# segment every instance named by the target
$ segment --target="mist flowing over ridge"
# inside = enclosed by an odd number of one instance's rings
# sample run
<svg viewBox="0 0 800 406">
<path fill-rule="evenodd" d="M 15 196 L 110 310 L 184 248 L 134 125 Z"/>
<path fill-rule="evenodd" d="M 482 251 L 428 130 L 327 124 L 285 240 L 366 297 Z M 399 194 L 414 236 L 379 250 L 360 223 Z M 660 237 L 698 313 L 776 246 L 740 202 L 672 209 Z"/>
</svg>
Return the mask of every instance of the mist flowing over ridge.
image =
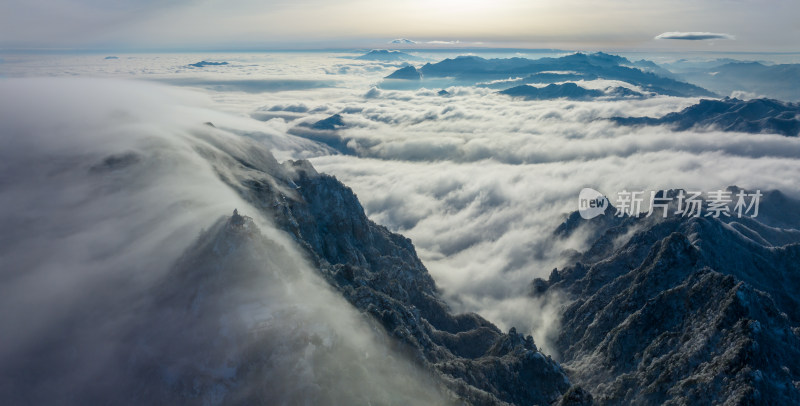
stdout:
<svg viewBox="0 0 800 406">
<path fill-rule="evenodd" d="M 33 132 L 24 139 L 5 139 L 17 152 L 5 157 L 7 178 L 3 196 L 19 203 L 3 221 L 18 238 L 1 252 L 5 263 L 16 264 L 21 273 L 5 275 L 3 325 L 22 325 L 0 349 L 7 380 L 0 388 L 1 397 L 16 402 L 49 402 L 66 397 L 72 402 L 156 403 L 323 402 L 398 404 L 450 404 L 460 399 L 475 405 L 553 403 L 567 393 L 589 396 L 571 384 L 557 363 L 538 349 L 532 338 L 512 329 L 506 334 L 477 314 L 453 314 L 408 240 L 368 220 L 353 192 L 330 176 L 318 174 L 306 160 L 279 164 L 262 145 L 194 120 L 202 116 L 202 109 L 174 108 L 165 89 L 124 82 L 56 79 L 37 89 L 38 82 L 23 80 L 4 84 L 5 90 L 30 92 L 31 99 L 55 123 L 83 135 L 56 146 L 60 132 Z M 59 210 L 70 210 L 70 220 L 61 220 L 59 235 L 46 241 L 57 249 L 90 237 L 92 250 L 65 262 L 60 250 L 42 256 L 26 246 L 43 244 L 42 238 L 23 232 L 40 219 L 41 205 L 48 205 L 48 228 L 59 221 Z M 78 106 L 43 97 L 55 93 L 65 95 L 79 89 L 91 104 Z M 49 192 L 67 199 L 38 199 L 27 186 L 52 181 Z M 90 204 L 75 212 L 69 189 L 89 190 Z M 21 133 L 37 127 L 39 120 L 7 117 Z M 66 283 L 46 286 L 34 283 L 57 276 Z M 231 217 L 213 215 L 227 207 L 238 207 Z M 41 142 L 56 150 L 46 158 L 40 155 Z M 22 291 L 35 312 L 22 310 Z M 123 256 L 111 255 L 107 250 L 126 250 Z M 153 110 L 140 108 L 142 97 Z M 66 374 L 68 368 L 77 368 L 81 374 Z M 26 170 L 34 162 L 38 171 Z M 108 204 L 122 198 L 125 204 Z"/>
<path fill-rule="evenodd" d="M 674 402 L 751 404 L 790 403 L 798 400 L 797 264 L 800 137 L 796 136 L 797 104 L 763 98 L 717 99 L 670 65 L 600 53 L 508 58 L 444 55 L 442 60 L 414 68 L 403 61 L 359 59 L 361 52 L 273 54 L 79 56 L 15 59 L 0 72 L 29 77 L 0 79 L 0 201 L 6 210 L 0 216 L 0 326 L 9 333 L 0 342 L 0 398 L 17 403 L 187 403 L 571 405 Z M 733 184 L 766 192 L 758 219 L 600 217 L 586 222 L 574 211 L 577 192 L 589 186 L 610 194 L 624 190 L 721 190 Z M 51 76 L 109 76 L 135 80 L 46 77 Z"/>
<path fill-rule="evenodd" d="M 260 399 L 297 403 L 339 400 L 346 403 L 372 401 L 387 404 L 448 404 L 451 394 L 428 379 L 427 374 L 397 353 L 387 338 L 328 287 L 297 244 L 224 182 L 258 168 L 262 180 L 277 185 L 291 175 L 258 143 L 202 124 L 203 108 L 186 107 L 186 94 L 139 83 L 78 79 L 3 81 L 3 160 L 4 243 L 0 255 L 4 265 L 0 322 L 7 334 L 0 349 L 4 379 L 0 387 L 0 397 L 13 403 L 42 402 L 142 404 L 147 403 L 233 403 Z M 220 218 L 235 207 L 253 217 Z M 345 390 L 345 383 L 362 382 Z M 83 103 L 72 102 L 79 93 Z"/>
</svg>

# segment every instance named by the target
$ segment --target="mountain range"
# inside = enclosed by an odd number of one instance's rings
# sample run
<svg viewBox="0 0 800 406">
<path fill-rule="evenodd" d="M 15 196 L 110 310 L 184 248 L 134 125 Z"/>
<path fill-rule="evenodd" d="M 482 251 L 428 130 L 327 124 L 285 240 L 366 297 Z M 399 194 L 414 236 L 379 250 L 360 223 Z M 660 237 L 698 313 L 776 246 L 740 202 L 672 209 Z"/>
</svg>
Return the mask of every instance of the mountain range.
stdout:
<svg viewBox="0 0 800 406">
<path fill-rule="evenodd" d="M 800 294 L 800 218 L 792 208 L 799 203 L 776 191 L 764 193 L 757 218 L 707 217 L 615 216 L 613 206 L 597 219 L 584 220 L 575 212 L 553 232 L 553 238 L 568 238 L 578 232 L 590 236 L 587 251 L 566 253 L 567 265 L 531 283 L 531 295 L 562 303 L 554 358 L 542 353 L 530 336 L 521 335 L 513 328 L 505 333 L 477 314 L 454 314 L 441 298 L 436 284 L 417 256 L 411 241 L 369 220 L 354 193 L 333 177 L 318 173 L 307 161 L 276 162 L 264 150 L 257 161 L 234 152 L 238 177 L 225 176 L 229 185 L 299 245 L 330 287 L 392 339 L 390 348 L 430 374 L 434 386 L 414 392 L 417 399 L 441 397 L 474 405 L 587 404 L 793 404 L 800 401 Z M 165 283 L 156 300 L 157 309 L 176 309 L 176 320 L 187 320 L 181 309 L 196 308 L 208 315 L 258 299 L 258 290 L 244 294 L 227 285 L 246 277 L 236 275 L 259 263 L 275 263 L 276 259 L 264 257 L 259 247 L 270 244 L 249 218 L 236 214 L 221 219 L 189 248 L 171 273 L 177 281 Z M 236 349 L 258 348 L 255 343 L 235 341 L 225 345 L 242 364 L 227 364 L 237 372 L 222 383 L 193 367 L 176 373 L 165 395 L 167 399 L 220 396 L 223 403 L 287 396 L 281 390 L 267 386 L 255 394 L 236 390 L 246 382 L 261 382 L 269 359 Z M 190 342 L 179 344 L 188 350 L 231 339 L 216 335 L 220 328 L 176 324 L 176 331 L 195 331 Z M 285 334 L 266 329 L 249 338 L 275 347 Z M 321 384 L 317 399 L 352 401 L 347 394 L 330 394 L 330 387 Z M 197 299 L 207 290 L 238 292 L 207 303 Z M 155 359 L 136 366 L 146 377 L 158 368 Z M 276 269 L 272 284 L 293 278 L 292 274 Z M 314 343 L 315 337 L 299 330 L 294 340 Z M 371 365 L 369 360 L 353 353 L 348 362 L 355 364 Z M 346 353 L 353 350 L 343 343 L 341 347 L 316 347 Z M 156 393 L 163 380 L 149 381 Z M 326 382 L 341 385 L 333 375 Z M 151 347 L 151 358 L 161 353 Z"/>
<path fill-rule="evenodd" d="M 531 338 L 512 329 L 505 333 L 477 314 L 454 314 L 441 298 L 436 284 L 416 254 L 412 241 L 368 220 L 355 194 L 333 177 L 319 173 L 306 161 L 265 164 L 238 154 L 236 162 L 241 175 L 226 182 L 298 244 L 330 287 L 390 337 L 392 349 L 429 373 L 439 389 L 421 388 L 418 397 L 444 396 L 454 402 L 482 405 L 572 404 L 793 404 L 800 401 L 800 278 L 800 218 L 792 208 L 799 203 L 776 191 L 763 193 L 758 217 L 707 217 L 615 216 L 611 206 L 603 216 L 587 221 L 574 212 L 552 234 L 557 239 L 584 233 L 590 237 L 587 251 L 565 253 L 567 265 L 531 283 L 530 295 L 561 303 L 554 358 L 542 353 Z M 166 283 L 156 303 L 159 309 L 199 307 L 207 314 L 258 299 L 258 291 L 226 297 L 223 301 L 197 304 L 199 292 L 209 288 L 225 292 L 250 265 L 276 260 L 263 257 L 257 247 L 269 244 L 249 218 L 236 214 L 221 219 L 188 249 L 173 271 L 176 283 Z M 223 403 L 286 396 L 268 386 L 257 394 L 237 392 L 241 382 L 262 379 L 264 358 L 244 352 L 234 376 L 221 387 L 213 379 L 197 388 L 198 371 L 188 370 L 170 379 L 182 383 L 167 391 L 167 398 L 222 396 Z M 194 325 L 184 327 L 202 342 L 218 342 L 214 332 Z M 260 330 L 265 344 L 284 336 Z M 299 332 L 296 340 L 314 343 L 315 337 Z M 371 362 L 354 353 L 350 361 L 367 365 Z M 230 343 L 225 348 L 252 348 L 252 344 Z M 276 269 L 278 279 L 293 278 Z M 331 396 L 323 384 L 319 396 Z M 675 197 L 679 191 L 670 191 L 660 196 Z M 347 346 L 327 350 L 351 351 Z M 729 188 L 733 196 L 741 189 Z"/>
<path fill-rule="evenodd" d="M 744 92 L 749 94 L 753 97 L 765 97 L 794 102 L 800 101 L 800 94 L 797 93 L 795 84 L 800 83 L 800 64 L 770 64 L 762 62 L 752 61 L 721 60 L 698 66 L 691 65 L 687 68 L 676 70 L 678 77 L 724 95 L 733 95 L 737 92 Z"/>
<path fill-rule="evenodd" d="M 800 202 L 779 191 L 763 191 L 757 213 L 738 217 L 732 201 L 723 216 L 620 215 L 610 204 L 603 215 L 586 221 L 579 212 L 569 213 L 544 239 L 588 243 L 558 254 L 560 262 L 545 280 L 541 269 L 530 271 L 528 313 L 555 310 L 556 324 L 546 345 L 512 326 L 503 330 L 479 314 L 454 312 L 418 255 L 411 240 L 369 219 L 353 190 L 305 160 L 278 161 L 265 144 L 208 122 L 193 121 L 189 130 L 130 125 L 130 132 L 98 131 L 97 139 L 75 137 L 66 152 L 38 152 L 62 140 L 32 132 L 33 149 L 14 133 L 20 156 L 7 152 L 9 175 L 3 181 L 7 203 L 60 209 L 48 217 L 35 210 L 8 215 L 5 255 L 18 252 L 18 240 L 64 252 L 24 255 L 3 276 L 42 297 L 7 300 L 2 316 L 27 334 L 7 331 L 15 345 L 2 346 L 0 397 L 7 404 L 129 404 L 548 405 L 571 406 L 638 404 L 745 405 L 800 405 Z M 580 100 L 642 98 L 652 96 L 714 96 L 711 92 L 679 80 L 657 64 L 600 53 L 553 58 L 486 59 L 470 56 L 398 69 L 386 79 L 415 85 L 465 83 L 497 89 L 500 95 L 527 100 L 558 99 Z M 709 99 L 662 117 L 612 117 L 620 125 L 664 125 L 679 131 L 692 129 L 800 135 L 800 105 L 776 100 Z M 294 120 L 311 115 L 316 118 L 281 128 L 306 140 L 289 139 L 297 150 L 353 153 L 341 132 L 360 124 L 348 108 L 296 104 L 276 105 L 255 112 L 254 117 Z M 643 92 L 619 85 L 595 90 L 572 82 L 596 79 L 625 81 Z M 673 213 L 683 189 L 659 192 Z M 449 101 L 450 91 L 425 91 L 423 98 Z M 42 300 L 51 292 L 64 295 L 61 285 L 75 285 L 75 295 Z M 153 245 L 173 243 L 156 262 Z M 27 195 L 39 181 L 54 189 Z M 113 111 L 109 116 L 126 126 L 129 116 Z M 394 51 L 375 51 L 374 58 L 395 58 Z M 725 191 L 732 196 L 752 192 L 732 186 Z M 87 259 L 81 262 L 75 246 L 86 247 Z M 198 68 L 228 63 L 203 61 L 193 65 Z M 452 100 L 462 97 L 462 89 L 452 89 Z M 82 277 L 82 267 L 96 268 Z"/>
<path fill-rule="evenodd" d="M 621 125 L 666 125 L 678 131 L 683 131 L 693 129 L 704 129 L 753 133 L 773 133 L 788 136 L 798 136 L 800 132 L 800 105 L 769 99 L 761 99 L 743 100 L 727 98 L 720 100 L 711 100 L 703 99 L 699 103 L 686 108 L 679 112 L 670 113 L 660 118 L 644 117 L 615 117 L 610 119 Z"/>
<path fill-rule="evenodd" d="M 468 85 L 505 80 L 508 84 L 549 83 L 567 81 L 605 79 L 623 81 L 642 88 L 646 91 L 664 95 L 684 97 L 702 96 L 713 97 L 714 93 L 694 85 L 654 73 L 659 71 L 650 64 L 642 62 L 632 62 L 625 58 L 604 53 L 585 54 L 577 53 L 556 58 L 548 57 L 533 60 L 524 58 L 486 59 L 476 56 L 461 56 L 436 63 L 428 63 L 414 70 L 420 74 L 419 78 L 407 66 L 402 73 L 396 71 L 386 79 L 436 79 L 448 78 L 458 84 Z"/>
<path fill-rule="evenodd" d="M 421 58 L 399 51 L 394 50 L 376 49 L 377 50 L 372 50 L 365 54 L 354 58 L 358 60 L 383 61 L 386 62 L 409 61 L 419 61 Z"/>
<path fill-rule="evenodd" d="M 233 185 L 246 200 L 254 202 L 273 218 L 277 226 L 290 234 L 307 252 L 325 280 L 359 310 L 375 320 L 392 337 L 409 357 L 422 365 L 449 389 L 472 404 L 549 404 L 560 399 L 565 392 L 581 394 L 575 398 L 585 400 L 588 395 L 579 388 L 573 388 L 565 374 L 554 360 L 541 352 L 530 337 L 518 334 L 514 328 L 505 333 L 477 314 L 454 314 L 441 298 L 435 283 L 418 257 L 410 240 L 370 221 L 352 191 L 332 177 L 317 173 L 306 160 L 287 163 L 293 173 L 287 182 L 294 186 L 292 195 L 287 195 L 269 182 L 250 180 Z"/>
<path fill-rule="evenodd" d="M 800 400 L 800 312 L 800 275 L 797 261 L 800 256 L 800 224 L 793 206 L 799 203 L 778 192 L 764 193 L 758 217 L 707 217 L 615 216 L 611 206 L 605 216 L 586 221 L 575 212 L 556 231 L 555 238 L 563 238 L 576 232 L 588 232 L 591 243 L 587 251 L 573 254 L 570 266 L 553 270 L 548 280 L 538 279 L 531 284 L 531 294 L 565 302 L 560 313 L 562 327 L 554 340 L 562 365 L 574 381 L 592 392 L 596 404 L 797 404 Z M 674 199 L 676 190 L 666 194 Z M 739 188 L 728 188 L 735 195 Z"/>
<path fill-rule="evenodd" d="M 574 100 L 587 100 L 601 97 L 616 98 L 642 98 L 646 96 L 641 93 L 637 92 L 624 87 L 611 87 L 605 90 L 593 89 L 587 89 L 571 82 L 560 84 L 552 83 L 543 87 L 536 87 L 528 85 L 522 85 L 501 91 L 498 93 L 527 100 L 543 100 L 564 98 Z"/>
</svg>

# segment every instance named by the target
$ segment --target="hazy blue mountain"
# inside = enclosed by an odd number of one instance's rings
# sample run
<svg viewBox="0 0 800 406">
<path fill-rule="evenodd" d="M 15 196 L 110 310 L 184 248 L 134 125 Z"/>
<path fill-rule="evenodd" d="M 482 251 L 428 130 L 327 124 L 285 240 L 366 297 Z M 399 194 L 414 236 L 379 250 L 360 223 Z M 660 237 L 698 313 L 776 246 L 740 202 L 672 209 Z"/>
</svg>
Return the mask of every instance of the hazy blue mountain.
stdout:
<svg viewBox="0 0 800 406">
<path fill-rule="evenodd" d="M 614 87 L 610 87 L 605 90 L 606 95 L 617 98 L 643 98 L 649 96 L 649 95 L 641 93 L 625 87 L 619 86 Z"/>
<path fill-rule="evenodd" d="M 228 62 L 220 62 L 206 61 L 205 60 L 198 62 L 187 65 L 190 67 L 200 68 L 208 66 L 221 66 L 228 65 Z"/>
<path fill-rule="evenodd" d="M 641 87 L 647 91 L 672 96 L 715 96 L 710 92 L 697 86 L 633 67 L 635 64 L 623 57 L 601 53 L 589 54 L 578 53 L 556 58 L 527 59 L 525 58 L 487 59 L 475 56 L 460 56 L 453 59 L 446 59 L 437 63 L 428 63 L 417 69 L 426 80 L 436 78 L 451 78 L 455 83 L 470 84 L 520 77 L 522 83 L 535 83 L 540 79 L 544 83 L 558 80 L 560 74 L 564 80 L 592 80 L 598 78 L 623 81 Z M 404 72 L 395 77 L 391 75 L 387 78 L 402 79 L 410 72 L 406 67 Z"/>
<path fill-rule="evenodd" d="M 354 152 L 347 144 L 348 140 L 339 135 L 338 130 L 346 128 L 347 124 L 341 114 L 335 114 L 327 118 L 313 122 L 302 123 L 289 129 L 290 134 L 305 138 L 325 145 L 331 148 L 332 153 L 338 152 L 345 154 L 353 154 Z"/>
<path fill-rule="evenodd" d="M 365 54 L 355 58 L 355 59 L 360 60 L 383 61 L 389 62 L 402 61 L 414 61 L 421 60 L 421 58 L 400 51 L 392 50 L 379 49 L 377 50 L 372 50 Z"/>
<path fill-rule="evenodd" d="M 742 90 L 760 95 L 791 101 L 800 101 L 800 64 L 789 64 L 767 65 L 756 62 L 750 63 L 730 63 L 716 68 L 713 77 L 715 81 L 725 81 L 734 83 L 741 87 L 733 90 Z"/>
<path fill-rule="evenodd" d="M 675 61 L 662 63 L 660 66 L 676 74 L 679 74 L 696 71 L 703 71 L 707 72 L 711 71 L 715 68 L 730 63 L 742 62 L 731 58 L 720 58 L 709 60 L 693 60 L 682 58 Z"/>
<path fill-rule="evenodd" d="M 623 125 L 668 125 L 679 131 L 687 130 L 695 128 L 754 133 L 773 133 L 788 136 L 797 136 L 800 132 L 800 104 L 794 103 L 788 103 L 770 99 L 762 99 L 744 100 L 726 98 L 722 100 L 704 100 L 679 112 L 670 113 L 660 118 L 642 117 L 616 117 L 611 120 Z"/>
<path fill-rule="evenodd" d="M 507 89 L 498 93 L 506 95 L 516 98 L 521 98 L 527 100 L 540 100 L 564 98 L 575 100 L 584 100 L 607 96 L 616 98 L 635 97 L 645 97 L 642 94 L 623 87 L 616 87 L 610 88 L 605 91 L 596 89 L 587 89 L 570 82 L 562 84 L 550 84 L 544 87 L 536 87 L 528 85 L 523 85 Z"/>
<path fill-rule="evenodd" d="M 404 67 L 397 70 L 385 78 L 388 79 L 411 80 L 418 80 L 422 78 L 421 72 L 417 70 L 414 66 L 408 66 Z"/>
<path fill-rule="evenodd" d="M 665 77 L 674 79 L 677 77 L 671 71 L 654 62 L 648 60 L 642 59 L 640 60 L 631 62 L 631 66 L 641 69 L 642 71 L 654 73 L 654 74 Z"/>
<path fill-rule="evenodd" d="M 586 89 L 574 83 L 569 82 L 562 84 L 551 84 L 541 88 L 527 85 L 523 85 L 507 89 L 498 93 L 506 95 L 516 98 L 521 98 L 527 100 L 537 100 L 562 98 L 573 99 L 587 99 L 599 97 L 604 95 L 604 91 L 593 89 Z"/>
<path fill-rule="evenodd" d="M 345 126 L 342 116 L 339 114 L 335 114 L 325 119 L 320 120 L 312 124 L 311 128 L 319 130 L 335 130 Z"/>
<path fill-rule="evenodd" d="M 560 314 L 561 329 L 555 341 L 563 364 L 574 381 L 593 393 L 596 404 L 797 404 L 800 400 L 800 232 L 796 209 L 784 210 L 799 204 L 778 192 L 768 192 L 761 200 L 762 213 L 756 218 L 668 217 L 613 217 L 613 207 L 603 216 L 587 221 L 574 214 L 557 230 L 558 237 L 586 231 L 592 243 L 587 251 L 575 254 L 569 266 L 554 270 L 548 280 L 538 279 L 531 284 L 532 295 L 568 299 Z"/>
<path fill-rule="evenodd" d="M 746 62 L 723 60 L 727 63 L 702 68 L 688 69 L 680 73 L 681 77 L 691 82 L 725 95 L 731 95 L 734 91 L 746 92 L 758 97 L 766 97 L 789 101 L 800 101 L 800 64 L 780 64 L 770 65 L 759 62 Z"/>
<path fill-rule="evenodd" d="M 593 80 L 598 79 L 598 76 L 590 74 L 586 74 L 565 72 L 542 72 L 540 73 L 535 73 L 519 79 L 519 82 L 524 83 L 551 83 L 582 80 Z"/>
</svg>

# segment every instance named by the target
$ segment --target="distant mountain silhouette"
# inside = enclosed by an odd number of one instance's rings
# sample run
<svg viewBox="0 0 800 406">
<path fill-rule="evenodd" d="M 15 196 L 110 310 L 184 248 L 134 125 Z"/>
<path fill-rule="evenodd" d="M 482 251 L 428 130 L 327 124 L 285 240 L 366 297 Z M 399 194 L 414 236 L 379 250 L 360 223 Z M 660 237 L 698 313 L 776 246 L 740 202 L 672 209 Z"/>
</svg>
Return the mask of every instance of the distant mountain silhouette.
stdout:
<svg viewBox="0 0 800 406">
<path fill-rule="evenodd" d="M 744 90 L 790 101 L 800 100 L 800 64 L 783 64 L 767 66 L 757 62 L 751 63 L 730 63 L 717 68 L 714 76 L 715 80 L 726 80 L 739 84 Z"/>
<path fill-rule="evenodd" d="M 626 97 L 643 97 L 644 95 L 629 89 L 621 87 L 617 87 L 611 88 L 606 91 L 595 89 L 586 89 L 574 83 L 569 82 L 562 84 L 551 84 L 541 88 L 528 85 L 523 85 L 507 89 L 499 92 L 499 93 L 517 98 L 522 98 L 528 100 L 540 100 L 564 98 L 576 100 L 589 99 L 606 96 L 623 98 Z"/>
<path fill-rule="evenodd" d="M 523 85 L 500 91 L 499 93 L 517 98 L 522 98 L 528 100 L 557 99 L 557 98 L 580 99 L 585 99 L 603 96 L 604 92 L 594 89 L 586 89 L 570 82 L 562 84 L 552 84 L 541 88 L 528 85 Z"/>
<path fill-rule="evenodd" d="M 683 79 L 726 95 L 736 91 L 744 91 L 755 95 L 789 101 L 800 101 L 800 64 L 784 64 L 768 65 L 758 62 L 745 62 L 721 60 L 722 64 L 714 66 L 700 66 L 696 68 L 686 70 L 680 74 Z"/>
<path fill-rule="evenodd" d="M 414 80 L 422 79 L 421 73 L 413 66 L 408 66 L 399 69 L 385 78 L 388 79 Z"/>
<path fill-rule="evenodd" d="M 335 114 L 325 119 L 320 120 L 311 125 L 311 128 L 319 130 L 335 130 L 344 126 L 345 124 L 340 114 Z"/>
<path fill-rule="evenodd" d="M 533 60 L 524 58 L 486 59 L 475 56 L 460 56 L 453 59 L 446 59 L 434 64 L 428 63 L 418 69 L 423 78 L 451 78 L 457 83 L 470 84 L 521 77 L 520 83 L 544 83 L 567 80 L 591 80 L 598 79 L 619 80 L 641 87 L 647 91 L 665 95 L 684 97 L 717 96 L 711 92 L 697 86 L 653 73 L 656 69 L 651 65 L 641 61 L 634 63 L 622 57 L 603 53 L 587 54 L 578 53 L 556 58 L 542 58 Z M 407 67 L 403 73 L 397 72 L 386 78 L 400 79 L 411 71 Z"/>
<path fill-rule="evenodd" d="M 665 77 L 670 78 L 675 78 L 675 76 L 672 72 L 657 64 L 648 60 L 642 59 L 637 61 L 632 62 L 632 66 L 641 69 L 642 71 L 649 72 Z"/>
<path fill-rule="evenodd" d="M 191 64 L 187 65 L 190 67 L 200 68 L 208 66 L 219 66 L 228 65 L 228 62 L 215 62 L 205 61 L 206 60 Z"/>
<path fill-rule="evenodd" d="M 412 61 L 421 60 L 421 58 L 400 51 L 392 50 L 379 49 L 377 50 L 372 50 L 366 54 L 359 56 L 354 59 L 361 60 L 384 61 Z"/>
<path fill-rule="evenodd" d="M 752 133 L 774 133 L 789 136 L 797 136 L 800 131 L 800 105 L 793 103 L 787 103 L 771 99 L 756 99 L 745 101 L 727 98 L 723 100 L 704 100 L 679 112 L 670 113 L 660 118 L 644 117 L 615 117 L 611 119 L 621 125 L 670 125 L 674 130 L 682 131 L 697 127 L 709 127 L 725 131 L 732 131 Z"/>
<path fill-rule="evenodd" d="M 353 154 L 354 152 L 347 144 L 348 139 L 343 138 L 337 131 L 347 127 L 347 123 L 344 120 L 341 114 L 335 114 L 324 119 L 313 122 L 305 122 L 289 129 L 288 132 L 293 135 L 305 138 L 325 145 L 331 148 L 331 154 L 335 151 L 345 154 Z"/>
</svg>

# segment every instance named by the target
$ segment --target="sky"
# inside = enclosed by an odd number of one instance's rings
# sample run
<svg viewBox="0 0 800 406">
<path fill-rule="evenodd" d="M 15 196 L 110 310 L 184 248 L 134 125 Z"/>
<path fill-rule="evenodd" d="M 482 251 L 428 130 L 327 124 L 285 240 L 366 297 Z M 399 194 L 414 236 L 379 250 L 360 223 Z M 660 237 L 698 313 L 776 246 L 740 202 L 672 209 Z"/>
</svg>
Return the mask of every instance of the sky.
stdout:
<svg viewBox="0 0 800 406">
<path fill-rule="evenodd" d="M 800 35 L 800 2 L 789 0 L 760 1 L 750 0 L 651 1 L 529 0 L 410 0 L 406 1 L 366 0 L 327 1 L 323 0 L 292 1 L 278 0 L 176 0 L 164 1 L 142 0 L 4 0 L 0 6 L 0 49 L 226 50 L 247 50 L 293 48 L 379 47 L 396 38 L 406 38 L 418 42 L 411 47 L 501 47 L 630 50 L 717 50 L 725 52 L 794 52 Z"/>
</svg>

